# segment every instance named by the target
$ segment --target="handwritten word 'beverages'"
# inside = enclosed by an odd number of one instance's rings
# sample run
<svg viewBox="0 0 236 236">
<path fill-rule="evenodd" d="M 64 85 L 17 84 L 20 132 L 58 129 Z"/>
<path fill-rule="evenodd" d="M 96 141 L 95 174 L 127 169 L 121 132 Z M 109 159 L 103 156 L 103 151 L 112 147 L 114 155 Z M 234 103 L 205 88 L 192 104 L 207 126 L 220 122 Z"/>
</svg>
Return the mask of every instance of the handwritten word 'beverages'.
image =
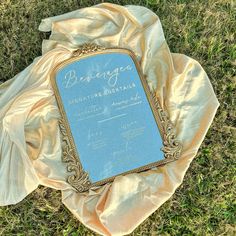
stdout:
<svg viewBox="0 0 236 236">
<path fill-rule="evenodd" d="M 130 65 L 125 66 L 127 67 L 118 67 L 111 71 L 109 70 L 102 72 L 98 72 L 92 75 L 90 75 L 78 77 L 75 70 L 71 70 L 67 72 L 64 78 L 63 83 L 64 88 L 70 88 L 74 86 L 79 83 L 87 82 L 88 83 L 94 79 L 102 79 L 107 80 L 107 82 L 110 87 L 114 87 L 116 85 L 119 78 L 119 75 L 123 72 L 127 71 L 132 70 L 132 66 Z"/>
</svg>

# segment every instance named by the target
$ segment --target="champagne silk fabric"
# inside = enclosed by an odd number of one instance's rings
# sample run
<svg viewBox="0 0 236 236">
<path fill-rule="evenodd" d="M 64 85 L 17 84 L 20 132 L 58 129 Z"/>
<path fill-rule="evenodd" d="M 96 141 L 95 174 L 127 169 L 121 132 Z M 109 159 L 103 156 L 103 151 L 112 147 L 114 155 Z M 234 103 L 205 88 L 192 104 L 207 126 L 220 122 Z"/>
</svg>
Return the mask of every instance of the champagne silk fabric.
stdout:
<svg viewBox="0 0 236 236">
<path fill-rule="evenodd" d="M 122 6 L 106 3 L 74 11 L 63 15 L 42 20 L 38 30 L 45 31 L 52 31 L 49 40 L 44 40 L 42 46 L 42 56 L 36 58 L 33 63 L 13 78 L 0 86 L 0 205 L 16 204 L 40 185 L 62 190 L 62 200 L 65 205 L 85 226 L 102 235 L 125 235 L 132 232 L 137 226 L 166 201 L 171 197 L 178 186 L 182 183 L 184 176 L 200 145 L 212 121 L 219 104 L 206 73 L 198 62 L 184 55 L 170 52 L 164 36 L 159 18 L 151 11 L 143 7 L 130 5 Z M 59 112 L 49 78 L 52 68 L 67 58 L 71 57 L 73 51 L 81 44 L 87 42 L 93 42 L 107 47 L 112 46 L 118 46 L 128 48 L 134 51 L 147 78 L 150 89 L 155 90 L 161 104 L 166 110 L 176 128 L 177 138 L 183 143 L 183 151 L 179 160 L 148 171 L 117 177 L 114 182 L 82 194 L 76 192 L 65 181 L 67 175 L 65 166 L 61 161 L 61 139 L 58 124 Z"/>
</svg>

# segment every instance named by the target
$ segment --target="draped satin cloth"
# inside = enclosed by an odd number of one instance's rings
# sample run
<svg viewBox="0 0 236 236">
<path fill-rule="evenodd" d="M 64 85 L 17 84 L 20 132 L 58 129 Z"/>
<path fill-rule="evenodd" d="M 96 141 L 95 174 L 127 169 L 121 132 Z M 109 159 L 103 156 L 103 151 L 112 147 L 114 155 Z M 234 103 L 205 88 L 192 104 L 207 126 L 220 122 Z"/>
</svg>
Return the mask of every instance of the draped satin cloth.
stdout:
<svg viewBox="0 0 236 236">
<path fill-rule="evenodd" d="M 165 40 L 160 20 L 153 12 L 146 8 L 132 5 L 122 6 L 106 3 L 81 9 L 62 15 L 52 17 L 42 20 L 38 30 L 45 31 L 52 31 L 49 40 L 44 40 L 42 44 L 42 56 L 36 58 L 30 65 L 12 79 L 0 85 L 0 205 L 16 204 L 40 185 L 62 190 L 62 200 L 65 205 L 85 226 L 102 235 L 125 235 L 131 232 L 153 212 L 172 196 L 177 187 L 182 183 L 184 176 L 200 145 L 212 121 L 219 104 L 207 75 L 198 62 L 184 55 L 176 53 L 171 53 Z M 108 47 L 115 46 L 128 48 L 134 51 L 147 78 L 150 89 L 155 90 L 161 104 L 166 110 L 176 128 L 177 138 L 183 145 L 183 150 L 179 160 L 141 173 L 136 173 L 118 177 L 111 183 L 85 193 L 78 193 L 65 181 L 67 174 L 65 165 L 61 161 L 61 138 L 58 123 L 60 115 L 49 79 L 50 74 L 54 66 L 66 59 L 71 57 L 73 52 L 77 47 L 86 42 L 91 42 Z"/>
</svg>

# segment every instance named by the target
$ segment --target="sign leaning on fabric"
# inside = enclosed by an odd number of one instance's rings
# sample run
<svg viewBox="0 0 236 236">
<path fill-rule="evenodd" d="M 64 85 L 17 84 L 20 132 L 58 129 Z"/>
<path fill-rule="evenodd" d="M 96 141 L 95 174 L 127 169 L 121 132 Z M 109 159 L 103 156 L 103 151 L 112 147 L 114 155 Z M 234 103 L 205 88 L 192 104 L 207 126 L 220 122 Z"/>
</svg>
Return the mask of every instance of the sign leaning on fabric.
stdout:
<svg viewBox="0 0 236 236">
<path fill-rule="evenodd" d="M 177 159 L 181 151 L 181 145 L 176 139 L 172 125 L 167 115 L 158 102 L 155 92 L 151 92 L 134 53 L 130 50 L 123 48 L 106 48 L 93 44 L 85 44 L 75 51 L 72 57 L 55 67 L 51 76 L 51 82 L 62 117 L 59 123 L 62 135 L 63 162 L 67 163 L 68 177 L 67 181 L 79 192 L 87 191 L 90 187 L 102 185 L 113 180 L 116 176 L 130 173 L 143 171 L 151 168 Z"/>
</svg>

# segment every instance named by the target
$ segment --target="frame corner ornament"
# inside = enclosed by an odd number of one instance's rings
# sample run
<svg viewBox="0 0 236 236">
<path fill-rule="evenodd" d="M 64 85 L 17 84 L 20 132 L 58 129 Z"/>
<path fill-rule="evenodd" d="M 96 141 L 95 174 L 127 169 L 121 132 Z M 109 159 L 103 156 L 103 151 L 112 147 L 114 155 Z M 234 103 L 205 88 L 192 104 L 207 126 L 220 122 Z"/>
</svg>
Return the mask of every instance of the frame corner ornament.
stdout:
<svg viewBox="0 0 236 236">
<path fill-rule="evenodd" d="M 162 151 L 164 152 L 164 156 L 166 160 L 170 159 L 177 160 L 180 156 L 182 149 L 182 147 L 181 143 L 177 140 L 176 135 L 174 131 L 174 127 L 167 114 L 163 109 L 160 104 L 158 99 L 154 91 L 151 92 L 155 107 L 158 112 L 158 113 L 163 130 L 163 146 Z"/>
<path fill-rule="evenodd" d="M 62 162 L 66 163 L 67 165 L 67 170 L 68 172 L 72 172 L 73 174 L 68 176 L 67 178 L 67 182 L 78 191 L 81 192 L 87 191 L 91 185 L 91 181 L 90 181 L 88 173 L 84 171 L 82 166 L 79 160 L 77 160 L 75 152 L 70 140 L 69 135 L 68 137 L 67 131 L 65 127 L 65 122 L 62 117 L 60 120 L 59 118 L 59 126 L 61 131 L 62 137 Z"/>
</svg>

